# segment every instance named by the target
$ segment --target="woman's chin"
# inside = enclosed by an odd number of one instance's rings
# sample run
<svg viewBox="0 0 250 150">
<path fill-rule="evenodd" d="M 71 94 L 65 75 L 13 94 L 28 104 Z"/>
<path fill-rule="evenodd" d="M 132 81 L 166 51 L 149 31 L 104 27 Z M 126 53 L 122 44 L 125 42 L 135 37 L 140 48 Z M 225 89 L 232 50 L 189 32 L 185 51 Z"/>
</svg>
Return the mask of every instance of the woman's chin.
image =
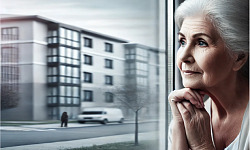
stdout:
<svg viewBox="0 0 250 150">
<path fill-rule="evenodd" d="M 194 82 L 190 81 L 183 81 L 183 85 L 185 88 L 198 89 L 202 89 L 202 87 L 200 83 L 197 83 L 193 81 Z"/>
</svg>

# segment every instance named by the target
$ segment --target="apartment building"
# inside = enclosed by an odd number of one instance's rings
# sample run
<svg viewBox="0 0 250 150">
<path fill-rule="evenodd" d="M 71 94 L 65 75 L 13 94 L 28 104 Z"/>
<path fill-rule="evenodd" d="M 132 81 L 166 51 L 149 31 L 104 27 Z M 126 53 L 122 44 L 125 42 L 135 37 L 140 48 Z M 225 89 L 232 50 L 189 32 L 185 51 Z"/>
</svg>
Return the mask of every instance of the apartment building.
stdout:
<svg viewBox="0 0 250 150">
<path fill-rule="evenodd" d="M 153 93 L 151 99 L 159 102 L 159 63 L 158 59 L 160 51 L 155 48 L 151 48 L 140 44 L 134 44 L 122 39 L 98 33 L 62 23 L 39 16 L 5 16 L 0 19 L 1 23 L 1 105 L 2 103 L 1 116 L 2 120 L 38 120 L 59 119 L 62 112 L 67 111 L 70 118 L 74 119 L 80 113 L 83 108 L 88 107 L 102 106 L 109 107 L 116 107 L 115 102 L 116 100 L 114 95 L 111 91 L 117 86 L 123 85 L 130 82 L 139 85 L 148 87 Z M 152 114 L 152 110 L 157 114 L 157 104 L 153 108 L 146 108 L 143 113 Z"/>
</svg>

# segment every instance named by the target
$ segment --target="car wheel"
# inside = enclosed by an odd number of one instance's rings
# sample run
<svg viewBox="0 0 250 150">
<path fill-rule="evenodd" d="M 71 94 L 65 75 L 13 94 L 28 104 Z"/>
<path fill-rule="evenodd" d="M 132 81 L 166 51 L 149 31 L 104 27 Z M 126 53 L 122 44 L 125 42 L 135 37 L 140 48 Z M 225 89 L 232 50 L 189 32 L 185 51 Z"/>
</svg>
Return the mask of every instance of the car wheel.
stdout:
<svg viewBox="0 0 250 150">
<path fill-rule="evenodd" d="M 119 122 L 119 123 L 123 123 L 124 122 L 124 118 L 121 118 Z"/>
<path fill-rule="evenodd" d="M 107 118 L 106 120 L 105 118 L 102 122 L 102 124 L 107 124 L 108 122 Z"/>
</svg>

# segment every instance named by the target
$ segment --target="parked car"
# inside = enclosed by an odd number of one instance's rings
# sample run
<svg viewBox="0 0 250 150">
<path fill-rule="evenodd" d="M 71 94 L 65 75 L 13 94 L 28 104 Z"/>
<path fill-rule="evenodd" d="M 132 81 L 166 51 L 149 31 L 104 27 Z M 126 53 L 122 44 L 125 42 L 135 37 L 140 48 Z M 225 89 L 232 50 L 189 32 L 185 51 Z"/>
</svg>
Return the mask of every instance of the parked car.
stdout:
<svg viewBox="0 0 250 150">
<path fill-rule="evenodd" d="M 78 115 L 78 121 L 79 123 L 92 122 L 99 122 L 103 124 L 107 124 L 109 122 L 116 122 L 123 123 L 124 119 L 123 113 L 122 113 L 121 109 L 115 108 L 104 108 L 98 107 L 96 108 L 85 108 L 82 113 Z"/>
</svg>

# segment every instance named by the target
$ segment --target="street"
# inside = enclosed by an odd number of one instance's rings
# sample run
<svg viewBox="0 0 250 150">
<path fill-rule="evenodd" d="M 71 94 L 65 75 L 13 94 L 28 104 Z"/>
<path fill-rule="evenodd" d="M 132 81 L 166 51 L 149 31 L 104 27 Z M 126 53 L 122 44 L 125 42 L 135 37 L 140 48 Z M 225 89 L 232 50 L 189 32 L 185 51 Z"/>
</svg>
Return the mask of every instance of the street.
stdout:
<svg viewBox="0 0 250 150">
<path fill-rule="evenodd" d="M 1 148 L 13 146 L 27 145 L 32 144 L 48 143 L 53 142 L 58 142 L 75 140 L 93 138 L 98 137 L 102 137 L 114 135 L 120 135 L 125 134 L 134 133 L 134 126 L 136 126 L 132 123 L 128 123 L 120 124 L 112 123 L 114 124 L 100 125 L 81 127 L 58 128 L 49 128 L 43 129 L 39 128 L 33 129 L 35 128 L 28 130 L 29 129 L 25 128 L 22 130 L 2 130 L 1 133 Z M 147 122 L 143 123 L 139 123 L 139 131 L 140 133 L 144 132 L 157 131 L 158 129 L 158 123 L 156 122 Z"/>
</svg>

